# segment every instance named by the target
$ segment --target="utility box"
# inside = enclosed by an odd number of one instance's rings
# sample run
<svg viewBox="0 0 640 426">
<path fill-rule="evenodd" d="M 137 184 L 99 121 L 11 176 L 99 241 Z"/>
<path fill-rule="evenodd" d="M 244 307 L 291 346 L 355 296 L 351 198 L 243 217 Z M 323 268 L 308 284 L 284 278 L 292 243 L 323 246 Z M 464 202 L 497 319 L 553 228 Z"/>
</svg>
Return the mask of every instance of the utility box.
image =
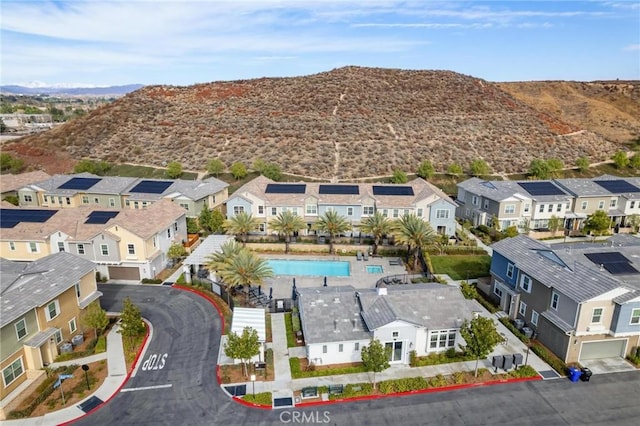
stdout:
<svg viewBox="0 0 640 426">
<path fill-rule="evenodd" d="M 504 363 L 504 356 L 500 355 L 501 356 L 493 356 L 492 361 L 492 365 L 495 369 L 495 372 L 497 372 L 497 369 L 502 367 Z"/>
<path fill-rule="evenodd" d="M 523 361 L 523 355 L 518 353 L 513 355 L 513 363 L 516 369 L 520 365 L 522 365 Z"/>
<path fill-rule="evenodd" d="M 516 328 L 516 329 L 520 330 L 524 327 L 525 323 L 525 322 L 523 319 L 517 318 L 513 320 L 514 324 Z"/>
<path fill-rule="evenodd" d="M 512 368 L 513 366 L 513 357 L 511 356 L 504 356 L 503 369 L 506 371 Z"/>
<path fill-rule="evenodd" d="M 533 329 L 529 327 L 523 327 L 521 331 L 527 338 L 531 338 L 533 335 Z"/>
</svg>

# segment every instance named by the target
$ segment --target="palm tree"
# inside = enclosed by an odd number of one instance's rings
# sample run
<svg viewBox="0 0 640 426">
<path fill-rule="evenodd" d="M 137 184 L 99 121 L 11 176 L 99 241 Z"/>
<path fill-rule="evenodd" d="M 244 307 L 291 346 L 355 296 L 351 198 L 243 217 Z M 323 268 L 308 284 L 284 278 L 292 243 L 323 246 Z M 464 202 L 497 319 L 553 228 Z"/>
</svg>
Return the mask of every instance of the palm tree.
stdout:
<svg viewBox="0 0 640 426">
<path fill-rule="evenodd" d="M 223 277 L 223 273 L 228 267 L 232 260 L 243 248 L 236 240 L 229 240 L 220 246 L 220 251 L 211 254 L 207 256 L 207 261 L 205 265 L 208 270 L 216 271 L 219 280 L 225 287 L 227 295 L 227 302 L 230 306 L 229 297 L 229 284 Z"/>
<path fill-rule="evenodd" d="M 224 228 L 227 234 L 238 236 L 242 242 L 243 248 L 246 244 L 247 234 L 257 228 L 260 222 L 250 214 L 243 211 L 239 213 L 230 219 L 226 220 L 224 224 Z"/>
<path fill-rule="evenodd" d="M 285 236 L 285 253 L 288 253 L 291 236 L 296 232 L 302 229 L 306 228 L 306 224 L 302 217 L 299 216 L 290 211 L 283 211 L 275 218 L 269 222 L 269 227 L 276 231 L 280 234 Z"/>
<path fill-rule="evenodd" d="M 265 278 L 273 277 L 273 271 L 265 259 L 259 257 L 248 250 L 243 248 L 225 264 L 223 268 L 220 272 L 225 282 L 234 286 L 238 285 L 249 286 L 253 283 L 256 284 L 262 284 Z"/>
<path fill-rule="evenodd" d="M 335 210 L 327 210 L 324 215 L 320 216 L 314 225 L 314 229 L 321 232 L 328 233 L 330 237 L 330 253 L 333 254 L 333 240 L 335 236 L 353 229 L 351 225 L 346 219 L 346 218 L 340 215 Z"/>
<path fill-rule="evenodd" d="M 414 262 L 413 269 L 417 271 L 419 252 L 426 246 L 431 243 L 436 239 L 436 235 L 429 223 L 424 221 L 413 214 L 407 214 L 398 219 L 395 224 L 395 228 L 393 232 L 397 242 L 408 245 L 408 256 L 413 249 Z"/>
<path fill-rule="evenodd" d="M 374 236 L 373 255 L 377 254 L 377 249 L 381 238 L 392 231 L 393 227 L 392 221 L 386 217 L 380 212 L 376 211 L 373 216 L 369 216 L 363 220 L 360 226 L 361 231 L 367 234 L 371 234 Z"/>
</svg>

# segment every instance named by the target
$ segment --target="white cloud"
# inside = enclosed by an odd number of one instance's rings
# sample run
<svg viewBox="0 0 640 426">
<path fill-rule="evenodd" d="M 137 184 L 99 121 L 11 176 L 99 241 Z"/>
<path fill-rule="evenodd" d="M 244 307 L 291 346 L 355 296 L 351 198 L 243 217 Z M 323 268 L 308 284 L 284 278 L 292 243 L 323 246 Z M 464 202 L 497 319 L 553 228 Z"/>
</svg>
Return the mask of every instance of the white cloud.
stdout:
<svg viewBox="0 0 640 426">
<path fill-rule="evenodd" d="M 632 44 L 623 48 L 623 50 L 628 51 L 636 51 L 640 50 L 640 44 Z"/>
</svg>

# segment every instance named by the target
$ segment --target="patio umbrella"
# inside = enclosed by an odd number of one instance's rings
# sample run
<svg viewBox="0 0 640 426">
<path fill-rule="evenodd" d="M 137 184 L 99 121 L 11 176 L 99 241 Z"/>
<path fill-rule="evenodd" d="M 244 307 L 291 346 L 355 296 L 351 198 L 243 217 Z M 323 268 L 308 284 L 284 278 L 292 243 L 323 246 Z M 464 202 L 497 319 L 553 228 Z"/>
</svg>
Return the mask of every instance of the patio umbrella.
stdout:
<svg viewBox="0 0 640 426">
<path fill-rule="evenodd" d="M 270 287 L 269 297 L 270 301 L 272 299 L 272 295 L 273 289 L 274 288 Z"/>
<path fill-rule="evenodd" d="M 325 275 L 324 279 L 324 283 L 323 286 L 326 287 L 327 287 L 327 278 Z"/>
</svg>

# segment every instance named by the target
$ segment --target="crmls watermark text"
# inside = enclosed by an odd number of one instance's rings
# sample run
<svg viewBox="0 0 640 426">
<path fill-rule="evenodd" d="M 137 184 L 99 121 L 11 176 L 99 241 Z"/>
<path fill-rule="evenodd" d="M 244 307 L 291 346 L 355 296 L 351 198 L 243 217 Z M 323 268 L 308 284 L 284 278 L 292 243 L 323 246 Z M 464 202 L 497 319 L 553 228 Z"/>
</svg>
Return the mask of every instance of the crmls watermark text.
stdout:
<svg viewBox="0 0 640 426">
<path fill-rule="evenodd" d="M 326 424 L 330 422 L 330 411 L 287 411 L 289 410 L 280 412 L 280 421 L 285 424 Z"/>
</svg>

